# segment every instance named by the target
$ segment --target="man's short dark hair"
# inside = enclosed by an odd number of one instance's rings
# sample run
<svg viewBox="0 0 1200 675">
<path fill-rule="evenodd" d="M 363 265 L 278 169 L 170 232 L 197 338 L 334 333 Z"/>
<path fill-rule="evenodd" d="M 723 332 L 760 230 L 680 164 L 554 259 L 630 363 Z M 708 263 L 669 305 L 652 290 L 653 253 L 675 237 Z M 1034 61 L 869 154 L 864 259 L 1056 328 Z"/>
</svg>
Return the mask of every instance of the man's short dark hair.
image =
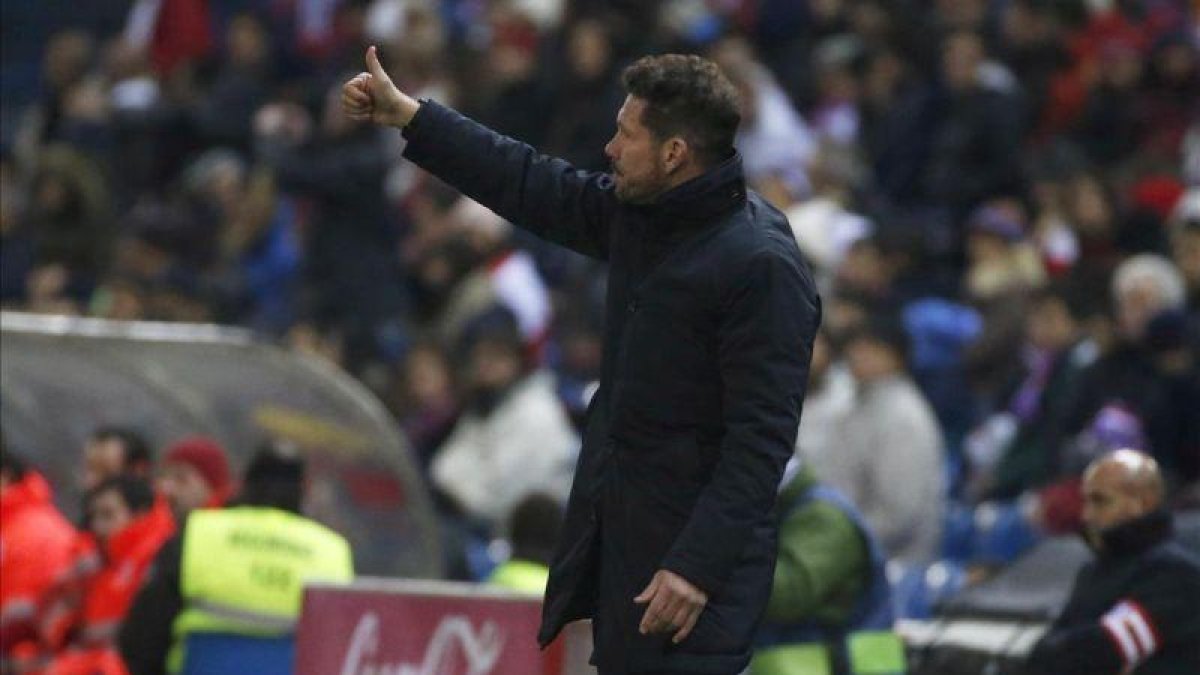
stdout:
<svg viewBox="0 0 1200 675">
<path fill-rule="evenodd" d="M 129 474 L 122 474 L 107 479 L 88 492 L 85 502 L 90 515 L 92 504 L 96 498 L 108 492 L 113 491 L 119 494 L 132 513 L 137 514 L 147 512 L 154 504 L 154 492 L 148 481 L 143 478 Z"/>
<path fill-rule="evenodd" d="M 259 444 L 244 473 L 241 491 L 236 503 L 240 505 L 271 507 L 299 514 L 302 510 L 306 469 L 306 463 L 296 444 L 283 439 L 269 438 Z"/>
<path fill-rule="evenodd" d="M 555 546 L 561 531 L 563 519 L 563 510 L 559 502 L 551 496 L 541 493 L 534 493 L 525 497 L 515 506 L 510 518 L 510 538 L 513 549 L 513 557 L 549 565 L 552 559 Z"/>
<path fill-rule="evenodd" d="M 740 121 L 737 91 L 715 63 L 695 55 L 668 54 L 643 57 L 623 70 L 622 81 L 628 94 L 646 102 L 646 107 L 641 121 L 660 142 L 676 135 L 684 139 L 703 164 L 712 166 L 732 155 L 734 138 Z"/>
<path fill-rule="evenodd" d="M 856 342 L 869 342 L 883 346 L 890 350 L 901 362 L 904 366 L 908 367 L 911 350 L 911 338 L 904 324 L 902 316 L 896 313 L 873 314 L 865 323 L 850 330 L 844 339 L 844 343 L 847 347 Z"/>
<path fill-rule="evenodd" d="M 149 467 L 153 461 L 152 451 L 145 438 L 139 433 L 131 428 L 119 426 L 102 426 L 92 432 L 91 437 L 95 442 L 115 441 L 121 444 L 123 451 L 123 460 L 126 468 L 141 464 Z"/>
</svg>

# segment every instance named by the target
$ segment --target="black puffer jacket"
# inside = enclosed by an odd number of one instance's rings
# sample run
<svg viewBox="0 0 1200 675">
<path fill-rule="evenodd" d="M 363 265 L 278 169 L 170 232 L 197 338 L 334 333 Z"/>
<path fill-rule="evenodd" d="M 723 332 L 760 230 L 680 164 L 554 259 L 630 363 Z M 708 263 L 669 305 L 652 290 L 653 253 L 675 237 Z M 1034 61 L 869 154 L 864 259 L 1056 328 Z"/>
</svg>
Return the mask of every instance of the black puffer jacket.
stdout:
<svg viewBox="0 0 1200 675">
<path fill-rule="evenodd" d="M 1119 526 L 1105 533 L 1103 552 L 1079 572 L 1068 604 L 1031 655 L 1028 672 L 1043 675 L 1116 675 L 1126 673 L 1141 675 L 1193 675 L 1200 672 L 1200 563 L 1173 540 L 1170 514 L 1155 512 Z"/>
<path fill-rule="evenodd" d="M 776 529 L 770 514 L 785 462 L 791 457 L 821 305 L 784 216 L 745 188 L 740 158 L 736 156 L 642 208 L 618 202 L 609 175 L 581 172 L 427 101 L 406 130 L 407 157 L 509 220 L 557 243 L 610 263 L 602 382 L 591 406 L 564 530 L 547 591 L 540 641 L 546 644 L 571 620 L 594 617 L 595 663 L 619 673 L 667 668 L 712 673 L 736 673 L 748 663 L 751 636 L 765 606 L 772 582 Z M 641 636 L 636 629 L 644 608 L 632 602 L 659 568 L 674 571 L 706 591 L 711 598 L 690 638 L 673 646 L 669 635 Z"/>
</svg>

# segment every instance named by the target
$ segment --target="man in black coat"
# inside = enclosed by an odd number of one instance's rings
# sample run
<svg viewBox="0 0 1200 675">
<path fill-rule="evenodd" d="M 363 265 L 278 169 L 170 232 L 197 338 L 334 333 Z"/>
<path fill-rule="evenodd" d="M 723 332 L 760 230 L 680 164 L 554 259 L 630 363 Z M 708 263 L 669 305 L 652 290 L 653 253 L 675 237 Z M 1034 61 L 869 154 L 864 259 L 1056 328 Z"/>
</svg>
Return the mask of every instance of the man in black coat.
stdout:
<svg viewBox="0 0 1200 675">
<path fill-rule="evenodd" d="M 1084 474 L 1083 492 L 1086 535 L 1098 558 L 1080 571 L 1065 609 L 1030 655 L 1029 672 L 1038 675 L 1182 675 L 1200 672 L 1200 563 L 1173 540 L 1171 515 L 1163 509 L 1163 481 L 1155 460 L 1139 451 L 1120 450 L 1094 461 Z"/>
<path fill-rule="evenodd" d="M 368 69 L 345 84 L 342 101 L 353 118 L 404 128 L 406 157 L 517 225 L 610 265 L 602 382 L 590 405 L 584 442 L 546 594 L 540 642 L 546 646 L 567 622 L 592 617 L 595 645 L 593 660 L 602 673 L 737 673 L 748 664 L 752 636 L 771 590 L 776 534 L 771 512 L 783 468 L 792 452 L 821 305 L 784 216 L 745 188 L 740 159 L 731 145 L 739 120 L 735 91 L 714 64 L 698 57 L 671 55 L 644 58 L 625 70 L 623 81 L 628 95 L 617 117 L 617 132 L 605 148 L 614 173 L 584 173 L 490 130 L 432 101 L 416 101 L 395 88 L 371 47 L 366 54 Z"/>
</svg>

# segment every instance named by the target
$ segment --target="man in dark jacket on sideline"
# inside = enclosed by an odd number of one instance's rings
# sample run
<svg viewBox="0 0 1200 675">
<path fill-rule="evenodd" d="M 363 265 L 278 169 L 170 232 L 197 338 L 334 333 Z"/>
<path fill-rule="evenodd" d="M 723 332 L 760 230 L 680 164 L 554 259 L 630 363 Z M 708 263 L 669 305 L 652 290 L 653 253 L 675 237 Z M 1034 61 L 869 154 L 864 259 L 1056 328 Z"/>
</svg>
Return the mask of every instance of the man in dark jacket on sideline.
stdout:
<svg viewBox="0 0 1200 675">
<path fill-rule="evenodd" d="M 370 48 L 367 53 L 368 69 L 345 84 L 342 101 L 353 118 L 404 128 L 406 157 L 517 225 L 610 265 L 602 384 L 591 402 L 584 442 L 546 594 L 540 642 L 547 645 L 567 622 L 592 617 L 595 645 L 593 660 L 602 673 L 737 673 L 748 664 L 752 636 L 770 592 L 777 531 L 770 513 L 783 469 L 792 452 L 821 305 L 784 216 L 746 189 L 740 161 L 731 144 L 739 121 L 735 91 L 713 63 L 694 56 L 645 57 L 624 71 L 623 80 L 628 95 L 617 117 L 617 131 L 605 149 L 613 165 L 613 174 L 585 173 L 494 132 L 432 101 L 415 101 L 396 88 Z"/>
<path fill-rule="evenodd" d="M 1039 675 L 1186 675 L 1200 672 L 1200 562 L 1174 541 L 1171 515 L 1163 509 L 1163 479 L 1153 458 L 1134 450 L 1120 450 L 1094 461 L 1083 475 L 1084 518 L 1088 542 L 1098 557 L 1079 572 L 1067 606 L 1031 654 L 1029 672 Z"/>
</svg>

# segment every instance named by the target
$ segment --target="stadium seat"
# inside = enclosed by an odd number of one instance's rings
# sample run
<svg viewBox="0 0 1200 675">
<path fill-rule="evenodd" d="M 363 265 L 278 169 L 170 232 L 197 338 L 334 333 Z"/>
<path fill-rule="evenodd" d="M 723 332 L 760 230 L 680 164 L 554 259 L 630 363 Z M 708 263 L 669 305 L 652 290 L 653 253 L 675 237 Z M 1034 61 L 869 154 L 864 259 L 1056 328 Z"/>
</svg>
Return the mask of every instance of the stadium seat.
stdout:
<svg viewBox="0 0 1200 675">
<path fill-rule="evenodd" d="M 294 636 L 273 637 L 252 637 L 222 633 L 198 633 L 189 635 L 186 645 L 186 655 L 182 673 L 186 675 L 289 675 L 293 674 L 294 654 Z"/>
<path fill-rule="evenodd" d="M 946 509 L 943 526 L 941 553 L 943 558 L 959 562 L 968 562 L 971 558 L 974 541 L 976 537 L 975 528 L 975 517 L 974 510 L 967 505 L 955 502 L 951 502 Z"/>
<path fill-rule="evenodd" d="M 888 575 L 893 587 L 893 599 L 896 619 L 930 619 L 936 606 L 962 589 L 966 582 L 966 571 L 960 563 L 949 560 L 941 560 L 931 564 L 906 566 L 898 563 L 889 563 Z"/>
<path fill-rule="evenodd" d="M 1006 564 L 1011 562 L 1037 542 L 1040 536 L 1024 516 L 1020 504 L 1016 502 L 999 503 L 990 501 L 975 508 L 971 548 L 972 552 L 971 561 L 988 564 Z"/>
</svg>

